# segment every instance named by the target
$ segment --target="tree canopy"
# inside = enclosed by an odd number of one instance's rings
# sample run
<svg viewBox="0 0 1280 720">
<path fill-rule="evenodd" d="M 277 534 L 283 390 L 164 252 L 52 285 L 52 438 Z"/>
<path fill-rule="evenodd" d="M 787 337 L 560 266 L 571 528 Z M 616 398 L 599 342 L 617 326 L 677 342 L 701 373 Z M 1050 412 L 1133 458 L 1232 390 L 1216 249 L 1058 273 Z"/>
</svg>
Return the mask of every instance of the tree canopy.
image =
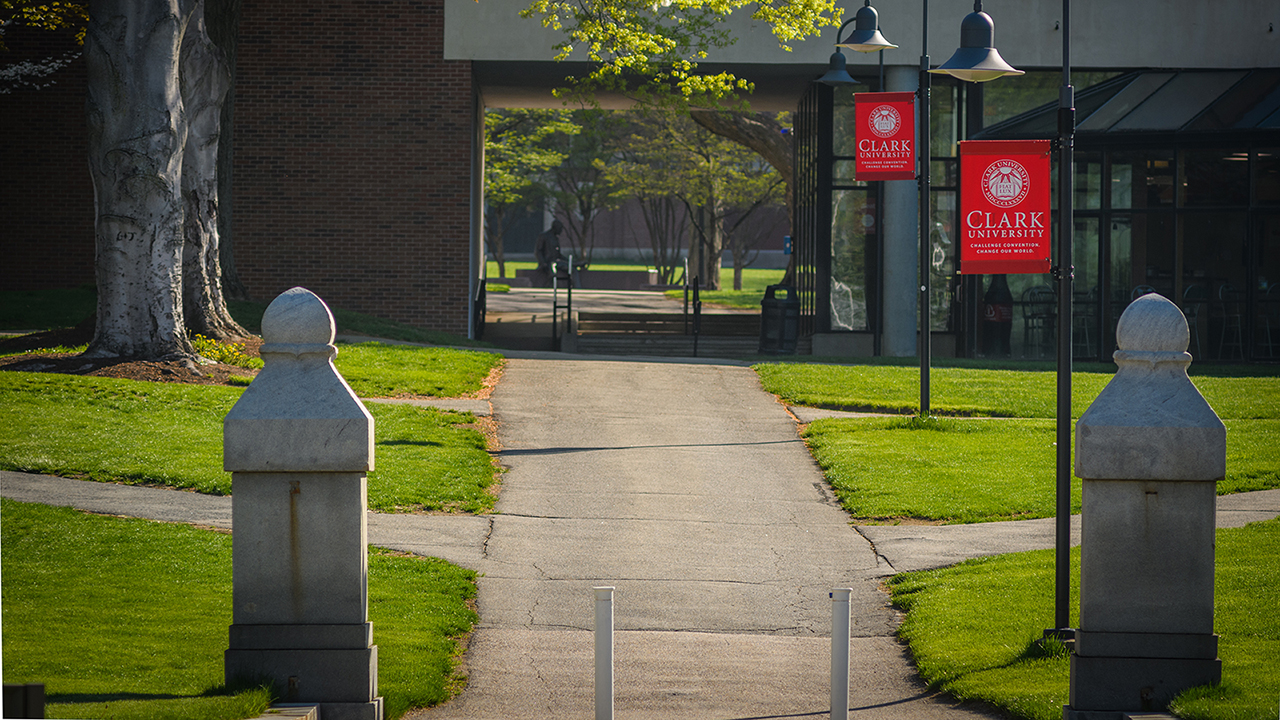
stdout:
<svg viewBox="0 0 1280 720">
<path fill-rule="evenodd" d="M 732 12 L 750 10 L 753 19 L 767 23 L 784 49 L 791 50 L 787 43 L 818 33 L 821 27 L 839 24 L 833 0 L 604 0 L 532 0 L 521 16 L 539 19 L 544 26 L 563 32 L 566 38 L 556 46 L 558 60 L 567 60 L 578 51 L 593 65 L 589 75 L 569 78 L 569 92 L 587 98 L 600 91 L 621 92 L 641 100 L 713 106 L 751 90 L 751 84 L 729 72 L 701 73 L 697 68 L 711 50 L 729 46 L 736 41 L 724 24 Z"/>
</svg>

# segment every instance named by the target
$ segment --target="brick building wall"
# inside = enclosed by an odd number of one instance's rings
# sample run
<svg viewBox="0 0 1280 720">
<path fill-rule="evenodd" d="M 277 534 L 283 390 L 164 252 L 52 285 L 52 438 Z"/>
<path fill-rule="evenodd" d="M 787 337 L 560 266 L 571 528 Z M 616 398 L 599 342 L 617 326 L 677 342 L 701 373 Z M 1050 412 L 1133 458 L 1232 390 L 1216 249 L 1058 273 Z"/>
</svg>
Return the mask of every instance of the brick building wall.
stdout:
<svg viewBox="0 0 1280 720">
<path fill-rule="evenodd" d="M 443 60 L 444 0 L 348 0 L 317 5 L 276 0 L 245 0 L 241 22 L 236 107 L 234 214 L 236 260 L 240 276 L 253 296 L 266 299 L 296 285 L 308 287 L 332 305 L 424 327 L 465 335 L 468 325 L 472 84 L 470 62 Z"/>
<path fill-rule="evenodd" d="M 71 287 L 94 282 L 94 194 L 89 172 L 85 123 L 85 64 L 82 56 L 43 81 L 54 84 L 36 89 L 22 86 L 0 96 L 0 252 L 0 290 L 28 290 Z M 54 33 L 18 27 L 10 27 L 4 35 L 9 52 L 0 54 L 0 65 L 24 59 L 40 59 L 81 52 L 70 33 Z"/>
</svg>

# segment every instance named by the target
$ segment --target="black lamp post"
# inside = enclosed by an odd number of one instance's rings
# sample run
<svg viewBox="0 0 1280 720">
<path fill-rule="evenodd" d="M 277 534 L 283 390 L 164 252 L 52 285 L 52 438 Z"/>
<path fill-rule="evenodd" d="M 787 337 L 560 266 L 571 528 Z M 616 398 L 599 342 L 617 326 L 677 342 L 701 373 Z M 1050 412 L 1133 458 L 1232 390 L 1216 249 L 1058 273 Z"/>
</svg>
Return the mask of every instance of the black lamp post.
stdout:
<svg viewBox="0 0 1280 720">
<path fill-rule="evenodd" d="M 1005 63 L 993 45 L 994 25 L 990 16 L 983 12 L 980 0 L 974 2 L 974 11 L 964 18 L 961 25 L 961 46 L 946 63 L 936 69 L 930 69 L 928 50 L 928 0 L 923 0 L 922 15 L 922 47 L 917 105 L 918 109 L 919 255 L 920 294 L 919 298 L 920 417 L 929 417 L 929 384 L 931 345 L 929 258 L 931 254 L 930 175 L 931 146 L 930 127 L 930 73 L 948 74 L 965 81 L 984 82 L 1006 75 L 1020 75 L 1024 73 Z M 867 52 L 897 47 L 888 42 L 879 31 L 877 13 L 868 0 L 852 20 L 844 22 L 837 34 L 837 46 Z M 841 77 L 852 80 L 844 70 L 844 58 L 838 49 L 831 59 L 833 68 L 819 82 L 843 84 Z M 841 41 L 840 34 L 850 22 L 857 22 L 855 30 L 847 40 Z"/>
<path fill-rule="evenodd" d="M 877 10 L 870 6 L 870 0 L 864 0 L 864 7 L 860 8 L 853 18 L 843 23 L 837 31 L 836 51 L 830 58 L 828 72 L 816 81 L 831 86 L 858 84 L 846 71 L 846 60 L 840 48 L 845 48 L 866 53 L 899 47 L 886 41 L 879 31 Z M 848 38 L 840 39 L 843 32 L 851 23 L 856 23 Z"/>
<path fill-rule="evenodd" d="M 1058 309 L 1056 426 L 1056 512 L 1055 547 L 1055 628 L 1046 631 L 1045 635 L 1066 639 L 1075 637 L 1070 628 L 1069 608 L 1071 583 L 1070 574 L 1071 459 L 1072 435 L 1071 430 L 1073 291 L 1074 274 L 1073 259 L 1073 197 L 1074 185 L 1073 148 L 1075 125 L 1074 92 L 1070 79 L 1070 0 L 1063 0 L 1062 37 L 1063 62 L 1058 115 L 1059 154 L 1058 183 L 1059 204 L 1059 240 L 1057 264 L 1053 271 L 1058 284 Z"/>
<path fill-rule="evenodd" d="M 919 164 L 919 218 L 920 324 L 919 337 L 920 373 L 920 418 L 928 417 L 930 412 L 930 370 L 931 348 L 930 276 L 928 259 L 931 255 L 931 232 L 930 194 L 931 182 L 930 73 L 945 74 L 970 82 L 986 82 L 1003 76 L 1025 74 L 1005 63 L 994 46 L 994 24 L 990 16 L 983 12 L 980 0 L 974 2 L 974 11 L 963 19 L 961 25 L 961 46 L 949 60 L 936 69 L 929 69 L 928 42 L 928 0 L 923 0 L 922 29 L 922 48 L 918 94 L 919 136 L 918 142 Z"/>
</svg>

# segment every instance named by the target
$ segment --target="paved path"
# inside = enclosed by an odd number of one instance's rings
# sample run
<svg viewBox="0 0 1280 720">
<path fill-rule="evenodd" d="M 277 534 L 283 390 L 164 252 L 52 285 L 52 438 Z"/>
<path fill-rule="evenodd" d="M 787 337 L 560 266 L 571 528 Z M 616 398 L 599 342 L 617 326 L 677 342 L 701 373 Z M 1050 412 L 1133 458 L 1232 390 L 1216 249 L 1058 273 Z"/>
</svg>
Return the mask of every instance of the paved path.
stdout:
<svg viewBox="0 0 1280 720">
<path fill-rule="evenodd" d="M 490 516 L 370 515 L 370 540 L 373 544 L 441 557 L 478 571 L 480 620 L 467 655 L 470 687 L 454 702 L 412 715 L 419 720 L 589 717 L 592 712 L 592 586 L 615 585 L 617 718 L 630 719 L 817 717 L 828 712 L 829 589 L 854 587 L 851 699 L 854 718 L 951 718 L 982 717 L 925 693 L 892 633 L 898 619 L 877 584 L 894 571 L 943 565 L 977 555 L 1053 546 L 1052 520 L 933 527 L 852 527 L 829 493 L 786 410 L 760 389 L 753 371 L 740 365 L 533 354 L 513 359 L 491 400 L 507 467 L 497 514 Z M 230 527 L 230 498 L 0 472 L 4 497 L 73 506 L 97 512 Z M 1280 514 L 1280 490 L 1219 499 L 1219 525 L 1231 526 Z"/>
</svg>

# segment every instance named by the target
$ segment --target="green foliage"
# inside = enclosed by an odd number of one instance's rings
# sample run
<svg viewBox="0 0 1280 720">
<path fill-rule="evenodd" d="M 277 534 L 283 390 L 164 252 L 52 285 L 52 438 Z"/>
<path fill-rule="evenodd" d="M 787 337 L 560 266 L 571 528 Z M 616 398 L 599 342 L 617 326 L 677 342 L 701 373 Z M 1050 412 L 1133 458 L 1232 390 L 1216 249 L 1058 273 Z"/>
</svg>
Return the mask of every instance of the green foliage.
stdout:
<svg viewBox="0 0 1280 720">
<path fill-rule="evenodd" d="M 573 122 L 571 112 L 559 110 L 491 110 L 485 113 L 486 140 L 485 145 L 485 199 L 493 205 L 529 204 L 540 194 L 546 194 L 545 183 L 540 182 L 542 175 L 565 161 L 569 153 L 551 143 L 555 135 L 573 136 L 580 133 L 581 128 Z"/>
<path fill-rule="evenodd" d="M 231 492 L 231 476 L 222 470 L 222 420 L 243 390 L 219 386 L 165 384 L 80 376 L 0 372 L 0 405 L 6 408 L 5 422 L 0 424 L 0 469 L 136 484 L 157 484 L 224 496 Z M 494 481 L 494 473 L 482 434 L 463 425 L 474 422 L 473 416 L 405 406 L 368 405 L 375 422 L 376 470 L 369 474 L 369 507 L 376 510 L 451 509 L 474 512 L 491 508 L 495 498 L 487 489 Z"/>
<path fill-rule="evenodd" d="M 652 101 L 713 104 L 751 90 L 751 85 L 727 72 L 715 74 L 699 73 L 698 65 L 712 49 L 726 47 L 735 41 L 724 25 L 730 13 L 750 5 L 744 0 L 609 0 L 585 4 L 561 0 L 532 0 L 521 16 L 539 19 L 544 26 L 563 32 L 566 39 L 556 45 L 558 60 L 585 58 L 593 67 L 588 75 L 569 78 L 570 88 L 565 94 L 586 99 L 601 91 L 620 92 Z M 785 49 L 790 50 L 784 43 L 817 34 L 820 27 L 839 24 L 834 3 L 828 0 L 768 0 L 752 4 L 752 18 L 768 24 Z"/>
<path fill-rule="evenodd" d="M 5 682 L 46 682 L 51 717 L 152 718 L 232 720 L 260 715 L 272 699 L 264 689 L 228 689 L 223 686 L 223 658 L 231 616 L 231 537 L 181 525 L 86 515 L 75 510 L 3 501 L 2 533 Z M 477 618 L 465 602 L 475 596 L 474 573 L 433 558 L 408 557 L 373 548 L 369 560 L 369 612 L 379 650 L 379 689 L 386 699 L 387 718 L 398 718 L 410 709 L 444 702 L 458 686 L 454 664 L 458 638 L 470 630 Z"/>
<path fill-rule="evenodd" d="M 74 30 L 77 45 L 84 45 L 87 24 L 89 20 L 88 3 L 62 2 L 32 2 L 28 0 L 0 0 L 0 28 L 12 24 L 19 24 L 50 31 L 65 29 Z M 0 50 L 8 50 L 3 41 L 3 33 L 0 31 Z"/>
<path fill-rule="evenodd" d="M 194 334 L 191 338 L 192 346 L 199 355 L 210 360 L 239 367 L 252 368 L 261 368 L 263 364 L 261 359 L 248 356 L 244 354 L 245 343 L 238 343 L 224 342 L 211 339 L 199 334 Z"/>
<path fill-rule="evenodd" d="M 1058 720 L 1068 697 L 1069 661 L 1059 648 L 1048 646 L 1039 638 L 1053 616 L 1054 553 L 1047 550 L 972 560 L 944 569 L 900 574 L 888 582 L 894 603 L 908 614 L 898 633 L 909 645 L 922 678 L 933 687 L 962 699 L 989 702 L 1018 718 Z M 1170 709 L 1188 720 L 1227 720 L 1274 717 L 1280 692 L 1280 618 L 1273 610 L 1280 602 L 1280 519 L 1236 529 L 1218 530 L 1216 538 L 1215 630 L 1219 635 L 1219 656 L 1223 662 L 1223 681 L 1220 686 L 1192 689 L 1176 698 Z M 1079 574 L 1079 548 L 1072 551 L 1073 577 Z M 1073 587 L 1072 614 L 1078 616 L 1078 589 Z"/>
</svg>

